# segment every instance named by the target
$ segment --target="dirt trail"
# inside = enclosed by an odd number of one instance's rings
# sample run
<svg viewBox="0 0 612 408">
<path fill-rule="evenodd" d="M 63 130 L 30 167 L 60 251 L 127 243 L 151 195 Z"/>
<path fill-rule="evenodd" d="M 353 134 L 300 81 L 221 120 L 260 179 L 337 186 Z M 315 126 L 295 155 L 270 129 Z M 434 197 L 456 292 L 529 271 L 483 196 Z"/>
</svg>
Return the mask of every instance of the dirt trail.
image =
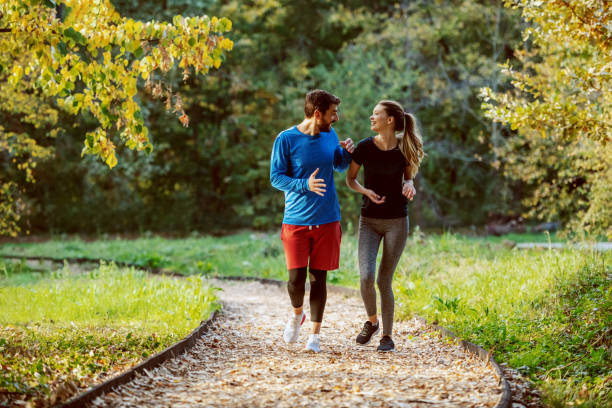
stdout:
<svg viewBox="0 0 612 408">
<path fill-rule="evenodd" d="M 395 353 L 377 353 L 378 336 L 369 346 L 357 346 L 353 340 L 361 328 L 364 313 L 361 300 L 329 292 L 322 331 L 321 353 L 315 355 L 302 350 L 312 325 L 306 320 L 297 343 L 288 345 L 282 341 L 282 330 L 290 307 L 286 289 L 254 282 L 214 281 L 214 285 L 221 287 L 220 296 L 224 303 L 224 311 L 211 330 L 190 351 L 108 394 L 94 400 L 94 406 L 259 407 L 494 407 L 500 399 L 501 389 L 493 369 L 458 346 L 440 338 L 416 320 L 396 323 L 394 327 Z"/>
</svg>

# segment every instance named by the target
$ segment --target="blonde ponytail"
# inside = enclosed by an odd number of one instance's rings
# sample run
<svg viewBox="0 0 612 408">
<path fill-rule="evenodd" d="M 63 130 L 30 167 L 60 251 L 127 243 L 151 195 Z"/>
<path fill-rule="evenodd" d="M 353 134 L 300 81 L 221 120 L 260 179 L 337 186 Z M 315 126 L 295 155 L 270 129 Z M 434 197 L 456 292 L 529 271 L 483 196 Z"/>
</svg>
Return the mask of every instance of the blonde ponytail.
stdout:
<svg viewBox="0 0 612 408">
<path fill-rule="evenodd" d="M 418 128 L 416 117 L 410 113 L 404 111 L 402 105 L 395 101 L 389 100 L 384 100 L 377 103 L 383 107 L 388 115 L 393 117 L 395 122 L 395 131 L 404 131 L 399 141 L 399 146 L 400 150 L 406 159 L 410 168 L 410 177 L 414 178 L 418 172 L 420 164 L 425 154 L 423 148 L 423 144 L 422 137 Z"/>
<path fill-rule="evenodd" d="M 400 142 L 400 149 L 410 166 L 410 177 L 414 178 L 418 172 L 419 167 L 424 155 L 422 137 L 418 128 L 415 116 L 410 113 L 404 112 L 404 129 Z"/>
</svg>

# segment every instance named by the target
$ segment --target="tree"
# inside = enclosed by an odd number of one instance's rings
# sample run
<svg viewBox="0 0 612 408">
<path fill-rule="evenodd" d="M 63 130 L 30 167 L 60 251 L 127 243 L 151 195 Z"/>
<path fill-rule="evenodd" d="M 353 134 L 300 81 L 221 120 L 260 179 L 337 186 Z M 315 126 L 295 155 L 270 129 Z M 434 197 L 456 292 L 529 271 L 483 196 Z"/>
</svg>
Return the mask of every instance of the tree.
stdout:
<svg viewBox="0 0 612 408">
<path fill-rule="evenodd" d="M 568 230 L 577 233 L 605 234 L 612 239 L 612 166 L 612 85 L 611 23 L 612 19 L 612 4 L 604 0 L 560 0 L 545 2 L 530 0 L 506 1 L 506 6 L 521 9 L 523 18 L 531 24 L 524 32 L 525 45 L 517 54 L 519 61 L 518 69 L 506 64 L 503 71 L 512 81 L 514 88 L 506 92 L 497 92 L 489 88 L 482 89 L 483 106 L 488 117 L 497 122 L 507 124 L 516 132 L 498 150 L 504 170 L 511 178 L 525 182 L 531 191 L 523 203 L 529 208 L 527 215 L 549 220 L 557 219 L 565 223 Z"/>
<path fill-rule="evenodd" d="M 502 1 L 437 1 L 421 0 L 400 3 L 377 24 L 373 24 L 339 53 L 337 63 L 330 67 L 319 67 L 313 74 L 324 87 L 342 90 L 341 119 L 336 127 L 344 134 L 359 140 L 371 135 L 368 118 L 376 101 L 389 98 L 400 101 L 406 109 L 414 113 L 421 123 L 427 156 L 423 161 L 417 182 L 419 192 L 412 207 L 415 211 L 411 216 L 422 226 L 449 226 L 484 223 L 489 212 L 515 212 L 513 187 L 488 163 L 497 160 L 490 146 L 500 144 L 502 130 L 481 113 L 477 89 L 486 85 L 495 89 L 504 89 L 507 85 L 498 70 L 498 64 L 512 57 L 520 33 L 518 14 L 504 9 Z M 350 193 L 342 198 L 343 210 L 347 201 L 356 195 Z"/>
<path fill-rule="evenodd" d="M 166 108 L 174 110 L 185 127 L 190 121 L 184 110 L 181 96 L 173 92 L 160 78 L 176 64 L 183 72 L 183 80 L 187 80 L 193 72 L 205 74 L 212 68 L 219 68 L 224 58 L 224 52 L 233 48 L 233 42 L 222 34 L 232 29 L 230 19 L 204 16 L 186 18 L 176 15 L 171 23 L 154 21 L 143 22 L 119 16 L 109 0 L 96 0 L 92 2 L 69 0 L 58 2 L 51 0 L 7 0 L 0 5 L 0 40 L 2 47 L 0 58 L 0 74 L 10 86 L 3 90 L 0 108 L 10 113 L 12 108 L 5 105 L 17 102 L 24 93 L 39 98 L 53 98 L 59 108 L 76 115 L 83 111 L 92 115 L 98 126 L 85 134 L 83 153 L 97 155 L 111 168 L 117 164 L 115 144 L 122 143 L 131 149 L 150 152 L 152 148 L 138 99 L 138 81 L 145 81 L 144 87 L 155 97 L 165 99 Z M 50 152 L 36 149 L 37 142 L 9 129 L 0 129 L 0 153 L 17 162 L 17 155 L 26 156 L 29 169 Z M 0 190 L 4 197 L 13 197 L 10 206 L 3 201 L 0 214 L 2 234 L 15 234 L 18 216 L 14 200 L 15 183 L 3 175 Z M 23 146 L 31 146 L 30 150 L 23 153 Z M 13 109 L 16 116 L 24 113 Z M 26 181 L 33 181 L 29 172 Z M 30 108 L 19 106 L 17 110 Z"/>
</svg>

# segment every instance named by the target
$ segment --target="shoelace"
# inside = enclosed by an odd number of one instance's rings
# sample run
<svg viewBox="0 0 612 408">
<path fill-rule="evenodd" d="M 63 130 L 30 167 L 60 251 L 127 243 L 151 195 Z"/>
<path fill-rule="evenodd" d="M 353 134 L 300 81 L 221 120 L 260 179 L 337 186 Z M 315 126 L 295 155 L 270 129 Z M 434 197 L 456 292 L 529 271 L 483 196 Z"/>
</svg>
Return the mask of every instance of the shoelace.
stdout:
<svg viewBox="0 0 612 408">
<path fill-rule="evenodd" d="M 363 336 L 367 336 L 369 333 L 368 327 L 367 323 L 365 323 L 362 330 L 361 335 Z M 370 327 L 374 328 L 374 326 L 370 324 Z"/>
</svg>

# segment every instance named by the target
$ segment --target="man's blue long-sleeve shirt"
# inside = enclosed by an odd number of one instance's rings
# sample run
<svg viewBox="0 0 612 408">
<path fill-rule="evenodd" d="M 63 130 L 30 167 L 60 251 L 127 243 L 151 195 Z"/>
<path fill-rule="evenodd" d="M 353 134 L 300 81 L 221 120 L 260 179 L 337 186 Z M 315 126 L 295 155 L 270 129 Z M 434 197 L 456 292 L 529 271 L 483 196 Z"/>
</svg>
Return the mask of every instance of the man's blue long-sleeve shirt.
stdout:
<svg viewBox="0 0 612 408">
<path fill-rule="evenodd" d="M 275 139 L 271 156 L 270 178 L 272 186 L 285 193 L 285 207 L 283 223 L 294 225 L 320 225 L 340 220 L 340 210 L 334 180 L 334 171 L 345 171 L 350 164 L 351 156 L 345 149 L 340 146 L 337 135 L 332 127 L 329 132 L 322 132 L 316 135 L 308 135 L 301 132 L 295 126 L 281 132 Z M 326 191 L 322 197 L 308 190 L 308 178 L 319 167 L 316 178 L 323 179 L 326 185 Z"/>
</svg>

